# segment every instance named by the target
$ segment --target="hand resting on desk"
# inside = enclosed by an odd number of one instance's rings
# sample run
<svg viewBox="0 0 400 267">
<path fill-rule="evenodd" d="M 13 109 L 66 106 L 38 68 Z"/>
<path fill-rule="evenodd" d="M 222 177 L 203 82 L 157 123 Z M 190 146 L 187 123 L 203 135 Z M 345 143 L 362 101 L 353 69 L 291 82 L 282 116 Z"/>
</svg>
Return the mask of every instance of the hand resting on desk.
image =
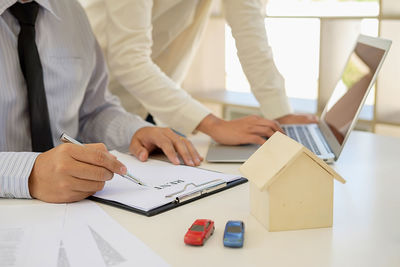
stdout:
<svg viewBox="0 0 400 267">
<path fill-rule="evenodd" d="M 150 153 L 157 148 L 160 148 L 172 163 L 178 165 L 180 162 L 178 155 L 182 158 L 185 164 L 189 166 L 198 166 L 203 159 L 189 140 L 173 132 L 170 128 L 152 127 L 145 127 L 138 130 L 133 137 L 130 146 L 130 152 L 140 160 L 143 161 L 147 160 Z"/>
<path fill-rule="evenodd" d="M 197 128 L 197 130 L 204 132 L 220 144 L 229 145 L 235 145 L 253 143 L 262 145 L 265 141 L 265 137 L 270 137 L 277 131 L 283 132 L 279 125 L 279 123 L 275 121 L 266 119 L 256 115 L 247 116 L 245 117 L 228 121 L 220 119 L 211 114 L 202 120 Z"/>
</svg>

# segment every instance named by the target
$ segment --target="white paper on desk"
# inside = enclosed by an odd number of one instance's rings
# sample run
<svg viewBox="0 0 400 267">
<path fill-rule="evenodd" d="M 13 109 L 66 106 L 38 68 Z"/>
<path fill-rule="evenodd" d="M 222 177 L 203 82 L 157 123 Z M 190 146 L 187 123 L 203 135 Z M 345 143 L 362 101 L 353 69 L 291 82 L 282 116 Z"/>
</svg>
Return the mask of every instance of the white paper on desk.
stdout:
<svg viewBox="0 0 400 267">
<path fill-rule="evenodd" d="M 78 267 L 83 266 L 109 267 L 140 266 L 169 266 L 160 257 L 138 239 L 123 228 L 102 210 L 99 206 L 92 202 L 87 200 L 67 205 L 66 220 L 64 231 L 63 244 L 69 265 L 63 265 L 59 264 L 59 267 L 64 266 Z M 60 259 L 60 262 L 64 261 Z"/>
<path fill-rule="evenodd" d="M 65 204 L 56 205 L 42 203 L 44 204 L 22 205 L 0 206 L 0 212 L 1 216 L 0 223 L 0 266 L 6 266 L 10 267 L 19 266 L 31 266 L 35 267 L 50 266 L 57 266 L 58 249 L 61 238 L 61 233 L 65 210 Z"/>
<path fill-rule="evenodd" d="M 183 189 L 186 184 L 193 183 L 197 185 L 218 179 L 228 182 L 238 179 L 241 176 L 229 174 L 225 174 L 193 167 L 178 165 L 174 165 L 166 162 L 150 159 L 145 162 L 141 162 L 131 155 L 124 154 L 116 151 L 110 152 L 115 155 L 120 161 L 126 165 L 130 173 L 148 185 L 149 187 L 140 186 L 118 175 L 114 175 L 113 179 L 107 182 L 103 190 L 95 194 L 94 196 L 109 200 L 113 200 L 144 211 L 148 211 L 152 209 L 163 205 L 172 202 L 174 198 L 166 198 L 165 196 Z"/>
</svg>

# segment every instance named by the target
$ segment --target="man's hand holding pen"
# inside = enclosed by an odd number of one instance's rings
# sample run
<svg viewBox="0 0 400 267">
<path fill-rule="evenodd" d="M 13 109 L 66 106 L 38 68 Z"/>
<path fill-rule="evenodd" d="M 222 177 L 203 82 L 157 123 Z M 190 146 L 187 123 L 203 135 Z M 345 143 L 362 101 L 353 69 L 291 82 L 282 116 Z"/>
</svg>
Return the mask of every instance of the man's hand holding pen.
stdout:
<svg viewBox="0 0 400 267">
<path fill-rule="evenodd" d="M 127 169 L 115 156 L 108 152 L 105 144 L 82 144 L 67 135 L 63 134 L 61 138 L 63 142 L 68 142 L 41 154 L 37 157 L 29 178 L 29 192 L 32 197 L 48 202 L 61 203 L 78 201 L 87 197 L 103 189 L 105 182 L 112 179 L 114 172 L 135 183 L 144 186 L 145 184 L 136 177 L 128 173 Z M 191 143 L 185 138 L 178 135 L 168 128 L 150 127 L 145 127 L 138 130 L 132 138 L 130 148 L 131 152 L 142 161 L 146 161 L 150 152 L 157 147 L 161 148 L 163 151 L 174 164 L 179 164 L 178 155 L 182 157 L 186 165 L 196 166 L 200 164 L 203 159 L 197 152 Z"/>
<path fill-rule="evenodd" d="M 35 163 L 29 179 L 29 190 L 32 197 L 48 202 L 59 203 L 79 201 L 103 189 L 106 181 L 112 179 L 114 173 L 125 175 L 128 169 L 112 155 L 107 150 L 104 144 L 90 144 L 83 146 L 72 144 L 62 144 L 38 156 Z"/>
</svg>

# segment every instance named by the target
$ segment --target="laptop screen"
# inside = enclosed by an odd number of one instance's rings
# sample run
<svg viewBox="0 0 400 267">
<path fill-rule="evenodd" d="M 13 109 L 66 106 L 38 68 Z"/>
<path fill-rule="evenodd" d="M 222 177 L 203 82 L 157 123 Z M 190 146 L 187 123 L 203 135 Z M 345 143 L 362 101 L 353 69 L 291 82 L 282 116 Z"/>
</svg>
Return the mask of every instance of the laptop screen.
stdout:
<svg viewBox="0 0 400 267">
<path fill-rule="evenodd" d="M 340 145 L 342 145 L 360 106 L 362 103 L 364 98 L 368 91 L 371 82 L 379 65 L 384 58 L 385 50 L 362 43 L 358 42 L 349 59 L 340 80 L 337 84 L 329 101 L 326 107 L 326 112 L 323 120 L 329 127 Z"/>
</svg>

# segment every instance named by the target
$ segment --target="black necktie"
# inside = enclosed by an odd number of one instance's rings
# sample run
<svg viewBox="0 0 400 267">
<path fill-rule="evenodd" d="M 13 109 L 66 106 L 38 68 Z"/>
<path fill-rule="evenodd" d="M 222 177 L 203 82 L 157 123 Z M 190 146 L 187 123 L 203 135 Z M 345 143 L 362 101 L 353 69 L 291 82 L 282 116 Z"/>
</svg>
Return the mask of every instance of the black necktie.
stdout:
<svg viewBox="0 0 400 267">
<path fill-rule="evenodd" d="M 18 52 L 21 69 L 26 81 L 28 94 L 28 102 L 30 118 L 30 122 L 32 145 L 32 151 L 37 152 L 44 152 L 54 147 L 53 143 L 48 110 L 44 84 L 43 79 L 43 71 L 35 40 L 35 23 L 39 8 L 39 6 L 36 2 L 32 2 L 24 4 L 17 2 L 10 9 L 11 14 L 18 20 L 21 28 L 18 39 Z"/>
</svg>

